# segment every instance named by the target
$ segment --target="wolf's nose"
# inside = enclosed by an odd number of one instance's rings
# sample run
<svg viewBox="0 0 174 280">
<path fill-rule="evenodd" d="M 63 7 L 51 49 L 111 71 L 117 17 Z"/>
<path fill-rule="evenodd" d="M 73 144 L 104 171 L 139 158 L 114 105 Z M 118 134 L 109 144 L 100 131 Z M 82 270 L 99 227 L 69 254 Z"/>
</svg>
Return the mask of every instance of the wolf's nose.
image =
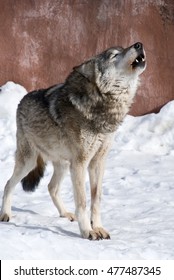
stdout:
<svg viewBox="0 0 174 280">
<path fill-rule="evenodd" d="M 134 48 L 138 50 L 138 49 L 142 49 L 142 43 L 138 42 L 134 44 Z"/>
</svg>

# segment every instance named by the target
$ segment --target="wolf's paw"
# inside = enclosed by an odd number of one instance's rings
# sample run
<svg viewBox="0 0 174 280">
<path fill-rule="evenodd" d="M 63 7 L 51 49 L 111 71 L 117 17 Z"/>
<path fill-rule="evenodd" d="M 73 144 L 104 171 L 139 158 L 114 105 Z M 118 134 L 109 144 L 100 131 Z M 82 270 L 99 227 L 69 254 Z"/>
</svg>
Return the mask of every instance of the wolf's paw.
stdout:
<svg viewBox="0 0 174 280">
<path fill-rule="evenodd" d="M 82 233 L 83 238 L 86 238 L 90 240 L 97 240 L 106 239 L 110 239 L 110 236 L 108 232 L 107 232 L 102 228 L 96 228 L 92 230 L 91 230 L 88 232 L 86 232 Z"/>
<path fill-rule="evenodd" d="M 10 215 L 9 215 L 5 213 L 1 213 L 0 216 L 0 221 L 3 222 L 9 222 L 10 218 Z"/>
<path fill-rule="evenodd" d="M 68 220 L 72 222 L 77 220 L 75 214 L 74 214 L 70 212 L 67 212 L 65 213 L 59 217 L 68 218 Z"/>
<path fill-rule="evenodd" d="M 101 227 L 97 227 L 93 228 L 94 232 L 98 234 L 97 235 L 101 238 L 99 239 L 110 239 L 110 235 L 109 234 L 106 230 Z"/>
<path fill-rule="evenodd" d="M 100 235 L 96 232 L 93 230 L 89 232 L 89 234 L 88 239 L 91 240 L 98 240 L 102 239 Z"/>
</svg>

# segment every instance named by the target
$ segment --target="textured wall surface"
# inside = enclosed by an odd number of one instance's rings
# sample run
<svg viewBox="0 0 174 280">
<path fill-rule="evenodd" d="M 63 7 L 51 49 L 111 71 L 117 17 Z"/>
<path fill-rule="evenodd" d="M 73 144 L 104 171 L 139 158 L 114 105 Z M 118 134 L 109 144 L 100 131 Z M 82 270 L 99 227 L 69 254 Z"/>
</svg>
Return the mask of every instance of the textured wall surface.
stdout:
<svg viewBox="0 0 174 280">
<path fill-rule="evenodd" d="M 4 84 L 6 81 L 11 80 L 24 86 L 29 90 L 41 87 L 45 87 L 63 81 L 74 66 L 93 55 L 111 46 L 117 45 L 121 45 L 125 47 L 138 41 L 143 42 L 147 55 L 148 65 L 145 72 L 142 76 L 142 80 L 141 85 L 138 90 L 136 99 L 131 111 L 132 115 L 141 115 L 152 111 L 155 112 L 163 105 L 174 98 L 174 0 L 168 0 L 68 0 L 0 0 L 0 85 Z"/>
</svg>

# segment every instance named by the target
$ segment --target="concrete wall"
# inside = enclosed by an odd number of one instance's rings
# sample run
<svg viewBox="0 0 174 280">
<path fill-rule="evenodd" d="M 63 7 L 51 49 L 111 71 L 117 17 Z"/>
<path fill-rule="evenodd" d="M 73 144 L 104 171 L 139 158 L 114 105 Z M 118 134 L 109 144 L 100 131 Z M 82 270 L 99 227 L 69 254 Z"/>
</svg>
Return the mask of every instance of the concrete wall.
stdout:
<svg viewBox="0 0 174 280">
<path fill-rule="evenodd" d="M 143 42 L 147 53 L 148 66 L 145 73 L 142 76 L 142 82 L 137 94 L 136 99 L 131 111 L 132 115 L 141 115 L 152 111 L 156 111 L 164 104 L 170 100 L 174 99 L 174 0 L 0 0 L 0 85 L 4 84 L 6 81 L 11 80 L 24 86 L 29 90 L 41 87 L 45 87 L 63 81 L 72 68 L 91 56 L 111 46 L 117 45 L 121 45 L 125 47 L 137 41 Z"/>
</svg>

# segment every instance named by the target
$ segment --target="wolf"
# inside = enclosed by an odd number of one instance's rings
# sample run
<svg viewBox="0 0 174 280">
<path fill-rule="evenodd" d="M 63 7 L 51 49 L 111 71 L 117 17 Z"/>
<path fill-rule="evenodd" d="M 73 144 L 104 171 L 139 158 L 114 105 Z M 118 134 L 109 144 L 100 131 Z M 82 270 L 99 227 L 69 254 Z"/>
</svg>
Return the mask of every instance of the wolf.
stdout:
<svg viewBox="0 0 174 280">
<path fill-rule="evenodd" d="M 15 156 L 15 166 L 11 178 L 7 181 L 4 192 L 0 217 L 0 221 L 9 221 L 11 214 L 11 207 L 12 193 L 17 183 L 21 181 L 24 191 L 34 191 L 44 173 L 45 166 L 47 161 L 51 161 L 54 169 L 52 177 L 48 187 L 49 192 L 53 202 L 58 210 L 61 217 L 66 217 L 71 221 L 77 219 L 80 231 L 82 237 L 90 240 L 109 239 L 110 235 L 102 226 L 100 211 L 100 205 L 102 189 L 102 181 L 105 167 L 105 160 L 112 143 L 113 138 L 116 130 L 121 123 L 128 112 L 133 101 L 139 82 L 139 77 L 146 67 L 146 57 L 143 45 L 140 41 L 126 48 L 120 47 L 112 47 L 91 58 L 80 65 L 73 68 L 63 84 L 53 86 L 47 89 L 40 89 L 26 94 L 19 104 L 17 111 L 17 148 Z M 65 174 L 68 169 L 70 170 L 75 203 L 75 215 L 67 211 L 60 196 L 60 185 Z M 86 205 L 85 182 L 85 177 L 87 170 L 89 174 L 91 197 L 91 215 L 89 219 Z"/>
</svg>

